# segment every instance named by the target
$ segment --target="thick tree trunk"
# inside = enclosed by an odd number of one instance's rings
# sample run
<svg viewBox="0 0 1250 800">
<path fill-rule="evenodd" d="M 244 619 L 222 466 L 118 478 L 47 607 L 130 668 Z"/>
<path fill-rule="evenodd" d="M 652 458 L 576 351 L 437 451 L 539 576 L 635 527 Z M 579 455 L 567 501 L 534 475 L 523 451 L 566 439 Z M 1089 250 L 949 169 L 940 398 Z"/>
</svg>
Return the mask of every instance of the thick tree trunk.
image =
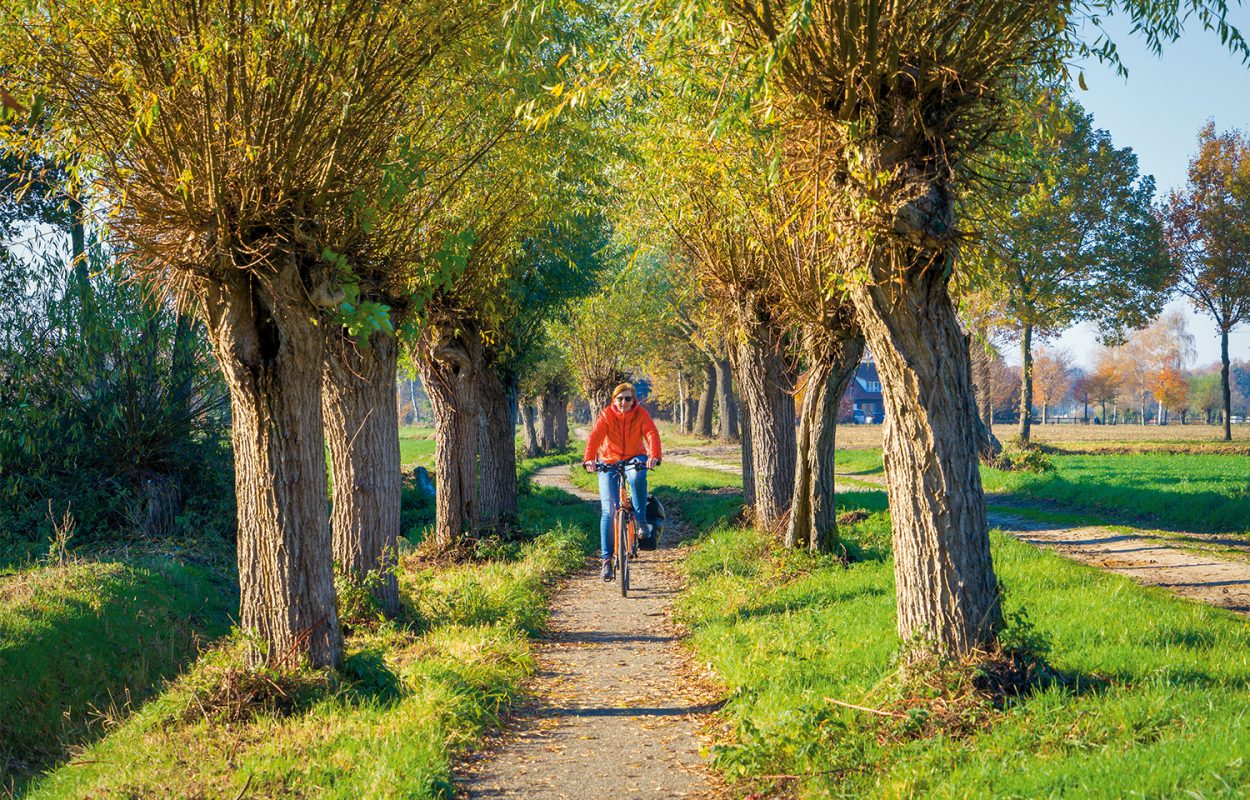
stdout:
<svg viewBox="0 0 1250 800">
<path fill-rule="evenodd" d="M 793 496 L 796 458 L 796 440 L 793 378 L 783 353 L 783 333 L 763 309 L 751 308 L 745 311 L 743 336 L 739 342 L 739 389 L 745 405 L 749 403 L 751 462 L 754 473 L 754 504 L 756 524 L 769 529 L 777 527 Z"/>
<path fill-rule="evenodd" d="M 698 400 L 692 397 L 687 397 L 685 404 L 685 411 L 686 427 L 683 433 L 689 434 L 693 434 L 695 430 L 695 420 L 697 416 L 698 408 Z"/>
<path fill-rule="evenodd" d="M 479 408 L 478 449 L 480 460 L 479 499 L 479 513 L 483 529 L 497 532 L 514 526 L 517 514 L 517 469 L 515 447 L 515 433 L 506 384 L 492 367 L 485 366 L 476 372 Z"/>
<path fill-rule="evenodd" d="M 1230 372 L 1229 343 L 1229 330 L 1227 326 L 1222 326 L 1221 331 L 1221 390 L 1223 409 L 1223 439 L 1231 442 L 1231 395 Z"/>
<path fill-rule="evenodd" d="M 838 408 L 842 397 L 853 376 L 863 352 L 864 344 L 862 337 L 856 335 L 830 344 L 808 345 L 808 362 L 811 366 L 803 393 L 797 444 L 797 459 L 794 491 L 785 543 L 789 548 L 806 547 L 813 553 L 831 553 L 837 548 L 837 533 L 835 487 L 835 443 Z"/>
<path fill-rule="evenodd" d="M 568 394 L 562 390 L 555 394 L 555 400 L 552 411 L 554 416 L 554 440 L 556 448 L 561 451 L 567 448 L 569 443 L 568 410 Z"/>
<path fill-rule="evenodd" d="M 992 360 L 990 352 L 983 346 L 969 349 L 973 373 L 974 388 L 981 421 L 986 428 L 992 430 L 993 393 L 992 368 Z"/>
<path fill-rule="evenodd" d="M 985 505 L 977 459 L 977 412 L 971 384 L 968 347 L 947 292 L 948 270 L 922 253 L 901 274 L 885 263 L 875 268 L 876 282 L 851 289 L 857 318 L 881 372 L 886 410 L 883 430 L 884 454 L 893 531 L 899 634 L 905 643 L 921 639 L 937 652 L 959 656 L 993 644 L 1001 617 L 998 586 L 991 562 Z"/>
<path fill-rule="evenodd" d="M 316 324 L 320 312 L 311 303 L 293 257 L 271 274 L 260 276 L 240 269 L 225 282 L 211 286 L 202 308 L 208 331 L 230 394 L 238 528 L 237 549 L 240 589 L 240 626 L 264 642 L 255 656 L 275 666 L 290 666 L 302 660 L 316 666 L 336 666 L 342 657 L 342 638 L 335 603 L 321 399 L 321 371 L 324 352 L 323 328 Z"/>
<path fill-rule="evenodd" d="M 395 401 L 399 344 L 394 336 L 375 332 L 364 350 L 341 328 L 330 333 L 323 370 L 322 403 L 332 482 L 332 546 L 334 559 L 345 574 L 358 581 L 370 579 L 371 591 L 385 614 L 393 617 L 400 610 L 396 573 L 402 482 L 399 446 L 397 405 Z"/>
<path fill-rule="evenodd" d="M 466 532 L 475 533 L 479 526 L 476 457 L 478 438 L 476 384 L 474 372 L 481 364 L 481 344 L 472 330 L 454 338 L 445 337 L 433 342 L 430 332 L 422 345 L 418 368 L 431 403 L 435 421 L 435 439 L 436 519 L 432 546 L 439 551 L 450 550 L 458 544 Z"/>
<path fill-rule="evenodd" d="M 555 430 L 556 426 L 555 403 L 554 395 L 550 391 L 545 391 L 537 398 L 540 423 L 539 446 L 545 452 L 550 452 L 556 449 L 556 435 Z"/>
<path fill-rule="evenodd" d="M 714 365 L 716 380 L 717 401 L 719 414 L 717 433 L 718 438 L 728 442 L 737 442 L 739 435 L 737 404 L 733 393 L 732 371 L 728 357 L 723 356 L 715 360 Z"/>
<path fill-rule="evenodd" d="M 1031 418 L 1033 398 L 1033 359 L 1031 350 L 1032 326 L 1026 324 L 1023 328 L 1021 342 L 1021 356 L 1022 360 L 1019 438 L 1024 442 L 1029 442 L 1031 433 Z"/>
<path fill-rule="evenodd" d="M 741 444 L 741 465 L 743 498 L 744 506 L 750 509 L 753 516 L 755 501 L 755 481 L 750 434 L 751 427 L 750 422 L 749 401 L 746 396 L 742 396 L 738 407 L 740 420 Z M 729 350 L 731 365 L 734 375 L 736 384 L 741 388 L 743 382 L 741 376 L 741 363 L 739 359 L 739 351 L 736 345 L 731 345 Z"/>
<path fill-rule="evenodd" d="M 537 410 L 533 404 L 525 404 L 522 408 L 522 414 L 524 422 L 525 453 L 527 458 L 533 458 L 543 454 L 536 427 Z"/>
<path fill-rule="evenodd" d="M 702 391 L 699 399 L 698 414 L 695 429 L 696 434 L 703 437 L 711 438 L 713 434 L 713 415 L 714 399 L 716 388 L 716 375 L 713 363 L 710 359 L 703 363 L 704 379 Z"/>
</svg>

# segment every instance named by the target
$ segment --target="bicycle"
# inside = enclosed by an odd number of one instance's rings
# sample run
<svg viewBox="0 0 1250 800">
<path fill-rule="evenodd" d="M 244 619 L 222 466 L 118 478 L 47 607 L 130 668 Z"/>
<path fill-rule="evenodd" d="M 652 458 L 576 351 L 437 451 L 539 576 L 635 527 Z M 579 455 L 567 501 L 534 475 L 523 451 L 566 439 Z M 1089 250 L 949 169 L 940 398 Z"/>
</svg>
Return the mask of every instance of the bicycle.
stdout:
<svg viewBox="0 0 1250 800">
<path fill-rule="evenodd" d="M 625 470 L 629 467 L 639 470 L 647 470 L 645 457 L 636 457 L 608 464 L 598 461 L 594 462 L 597 472 L 605 472 L 619 476 L 618 489 L 619 495 L 618 506 L 613 518 L 613 541 L 617 572 L 620 578 L 621 596 L 628 596 L 630 572 L 629 562 L 631 558 L 636 558 L 638 552 L 636 514 L 633 508 L 628 483 L 625 476 Z"/>
</svg>

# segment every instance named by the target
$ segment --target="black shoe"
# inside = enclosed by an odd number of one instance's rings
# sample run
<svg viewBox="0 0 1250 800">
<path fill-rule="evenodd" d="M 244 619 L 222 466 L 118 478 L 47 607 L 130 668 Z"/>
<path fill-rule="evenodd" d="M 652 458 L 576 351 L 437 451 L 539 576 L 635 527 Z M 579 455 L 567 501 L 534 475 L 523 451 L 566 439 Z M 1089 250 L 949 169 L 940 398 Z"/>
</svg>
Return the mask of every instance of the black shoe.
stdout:
<svg viewBox="0 0 1250 800">
<path fill-rule="evenodd" d="M 611 582 L 614 578 L 613 563 L 611 559 L 604 559 L 601 574 L 602 579 L 606 582 Z"/>
</svg>

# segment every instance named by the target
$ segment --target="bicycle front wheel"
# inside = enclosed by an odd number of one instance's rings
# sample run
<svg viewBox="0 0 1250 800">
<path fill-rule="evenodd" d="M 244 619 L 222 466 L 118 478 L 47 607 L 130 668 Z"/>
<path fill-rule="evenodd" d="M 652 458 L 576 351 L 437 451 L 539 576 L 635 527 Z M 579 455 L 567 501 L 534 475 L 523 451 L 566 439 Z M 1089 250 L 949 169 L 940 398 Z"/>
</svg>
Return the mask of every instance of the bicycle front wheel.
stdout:
<svg viewBox="0 0 1250 800">
<path fill-rule="evenodd" d="M 629 587 L 629 564 L 628 521 L 626 512 L 621 508 L 616 514 L 615 534 L 616 562 L 622 596 L 627 596 Z"/>
</svg>

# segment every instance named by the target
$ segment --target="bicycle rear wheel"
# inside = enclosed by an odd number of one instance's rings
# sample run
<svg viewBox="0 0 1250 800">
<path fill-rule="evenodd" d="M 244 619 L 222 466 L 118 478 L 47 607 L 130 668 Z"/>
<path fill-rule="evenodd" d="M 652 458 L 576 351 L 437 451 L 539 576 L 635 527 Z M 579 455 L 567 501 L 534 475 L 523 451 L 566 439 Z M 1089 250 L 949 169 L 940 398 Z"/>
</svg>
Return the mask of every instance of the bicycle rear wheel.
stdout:
<svg viewBox="0 0 1250 800">
<path fill-rule="evenodd" d="M 616 538 L 615 543 L 617 568 L 620 581 L 621 596 L 627 596 L 629 587 L 629 580 L 628 523 L 627 515 L 623 508 L 617 511 L 615 528 Z"/>
</svg>

